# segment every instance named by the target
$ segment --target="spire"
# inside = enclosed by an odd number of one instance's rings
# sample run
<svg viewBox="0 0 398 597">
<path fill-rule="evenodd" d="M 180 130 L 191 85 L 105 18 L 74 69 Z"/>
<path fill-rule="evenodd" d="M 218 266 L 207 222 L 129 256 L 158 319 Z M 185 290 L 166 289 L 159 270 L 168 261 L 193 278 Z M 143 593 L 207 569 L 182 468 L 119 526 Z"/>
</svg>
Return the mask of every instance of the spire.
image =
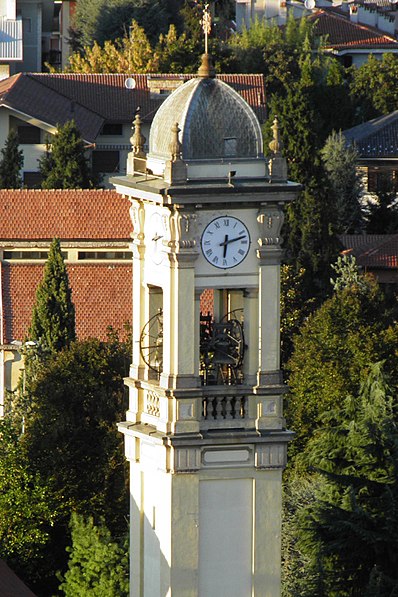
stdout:
<svg viewBox="0 0 398 597">
<path fill-rule="evenodd" d="M 211 31 L 211 15 L 209 9 L 209 4 L 205 3 L 203 11 L 203 16 L 201 20 L 201 23 L 204 34 L 205 46 L 205 52 L 202 56 L 201 65 L 198 71 L 198 76 L 204 78 L 215 78 L 215 70 L 212 61 L 211 56 L 208 51 L 208 36 Z"/>
</svg>

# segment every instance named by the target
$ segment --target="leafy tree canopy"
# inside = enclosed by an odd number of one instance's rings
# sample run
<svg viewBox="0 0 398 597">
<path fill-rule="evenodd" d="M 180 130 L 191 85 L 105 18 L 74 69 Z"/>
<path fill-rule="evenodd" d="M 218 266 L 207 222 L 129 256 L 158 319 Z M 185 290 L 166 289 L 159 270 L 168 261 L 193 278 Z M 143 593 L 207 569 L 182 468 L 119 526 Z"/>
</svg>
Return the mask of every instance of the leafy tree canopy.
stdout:
<svg viewBox="0 0 398 597">
<path fill-rule="evenodd" d="M 352 68 L 351 73 L 352 79 L 350 90 L 352 96 L 358 107 L 360 121 L 365 121 L 380 115 L 389 113 L 397 109 L 398 101 L 398 59 L 396 55 L 391 53 L 385 53 L 381 61 L 370 55 L 367 61 L 358 68 Z"/>
<path fill-rule="evenodd" d="M 302 452 L 311 436 L 321 423 L 324 413 L 330 408 L 342 403 L 346 396 L 358 394 L 363 375 L 375 360 L 388 359 L 388 369 L 394 380 L 398 377 L 398 331 L 396 326 L 392 325 L 391 314 L 387 311 L 383 296 L 376 282 L 370 277 L 365 287 L 355 284 L 340 289 L 306 320 L 302 327 L 301 334 L 295 337 L 293 354 L 288 366 L 290 392 L 287 399 L 285 411 L 289 428 L 296 432 L 296 437 L 291 447 L 291 464 L 300 467 L 300 459 L 298 455 Z"/>
<path fill-rule="evenodd" d="M 11 189 L 21 188 L 22 184 L 21 170 L 24 163 L 23 151 L 19 147 L 18 135 L 15 129 L 11 129 L 6 139 L 4 148 L 1 150 L 0 171 L 0 188 Z"/>
<path fill-rule="evenodd" d="M 49 487 L 37 472 L 30 470 L 28 459 L 28 454 L 21 449 L 20 440 L 21 427 L 16 427 L 10 419 L 2 419 L 0 423 L 0 440 L 1 444 L 0 457 L 0 557 L 6 561 L 30 586 L 34 586 L 39 576 L 38 570 L 43 567 L 53 526 L 59 515 L 58 505 L 54 501 Z"/>
</svg>

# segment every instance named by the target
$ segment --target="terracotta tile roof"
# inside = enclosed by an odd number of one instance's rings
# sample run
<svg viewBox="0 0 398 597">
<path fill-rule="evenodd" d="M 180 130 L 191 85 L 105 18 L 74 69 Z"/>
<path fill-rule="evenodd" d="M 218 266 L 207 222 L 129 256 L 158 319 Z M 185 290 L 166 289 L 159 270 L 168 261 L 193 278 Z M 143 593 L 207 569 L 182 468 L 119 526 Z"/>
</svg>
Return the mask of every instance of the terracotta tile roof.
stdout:
<svg viewBox="0 0 398 597">
<path fill-rule="evenodd" d="M 378 30 L 368 26 L 351 22 L 348 17 L 342 14 L 338 14 L 334 11 L 327 11 L 320 9 L 312 14 L 309 18 L 316 22 L 315 31 L 318 36 L 327 36 L 326 41 L 326 48 L 335 50 L 352 49 L 379 49 L 398 50 L 398 40 Z"/>
<path fill-rule="evenodd" d="M 94 142 L 104 124 L 104 118 L 95 112 L 88 106 L 81 105 L 73 98 L 69 98 L 45 85 L 36 77 L 20 73 L 0 82 L 0 106 L 6 106 L 24 114 L 35 118 L 53 127 L 59 124 L 63 124 L 67 121 L 74 119 L 83 138 L 90 143 Z"/>
<path fill-rule="evenodd" d="M 343 235 L 339 238 L 346 249 L 351 249 L 357 260 L 358 265 L 366 269 L 398 269 L 398 234 L 392 235 Z"/>
<path fill-rule="evenodd" d="M 346 130 L 343 134 L 348 142 L 354 143 L 359 153 L 361 158 L 384 157 L 394 157 L 398 158 L 398 110 L 397 110 L 388 115 L 380 117 Z"/>
<path fill-rule="evenodd" d="M 98 118 L 104 119 L 109 122 L 132 122 L 136 110 L 140 106 L 141 118 L 147 122 L 151 122 L 156 111 L 166 96 L 151 94 L 148 84 L 148 79 L 180 79 L 184 82 L 195 76 L 191 74 L 175 75 L 166 74 L 160 75 L 126 74 L 61 74 L 20 74 L 0 82 L 0 103 L 8 103 L 19 109 L 34 111 L 37 117 L 46 122 L 56 123 L 70 119 L 72 107 L 75 111 L 75 121 L 81 108 L 87 111 L 86 117 L 93 119 L 93 113 Z M 261 122 L 266 119 L 264 77 L 260 74 L 225 74 L 218 77 L 239 92 L 255 111 Z M 136 85 L 134 89 L 126 89 L 125 82 L 128 77 L 134 78 Z M 89 132 L 95 132 L 92 125 Z"/>
<path fill-rule="evenodd" d="M 35 595 L 17 576 L 8 566 L 3 560 L 0 560 L 0 595 L 3 597 L 35 597 Z"/>
<path fill-rule="evenodd" d="M 132 301 L 132 265 L 130 261 L 123 264 L 69 264 L 67 267 L 70 285 L 72 289 L 72 299 L 75 305 L 76 313 L 76 332 L 79 339 L 94 337 L 105 339 L 108 326 L 120 331 L 121 340 L 125 338 L 124 326 L 128 321 L 131 325 Z M 31 321 L 31 316 L 36 294 L 36 289 L 42 278 L 44 268 L 44 264 L 28 264 L 2 263 L 3 310 L 4 330 L 3 343 L 9 343 L 14 340 L 24 340 Z"/>
<path fill-rule="evenodd" d="M 57 236 L 63 240 L 97 240 L 101 239 L 118 240 L 126 240 L 130 238 L 131 228 L 128 212 L 130 204 L 128 199 L 124 198 L 113 190 L 4 190 L 0 191 L 0 239 L 21 240 L 50 240 Z"/>
</svg>

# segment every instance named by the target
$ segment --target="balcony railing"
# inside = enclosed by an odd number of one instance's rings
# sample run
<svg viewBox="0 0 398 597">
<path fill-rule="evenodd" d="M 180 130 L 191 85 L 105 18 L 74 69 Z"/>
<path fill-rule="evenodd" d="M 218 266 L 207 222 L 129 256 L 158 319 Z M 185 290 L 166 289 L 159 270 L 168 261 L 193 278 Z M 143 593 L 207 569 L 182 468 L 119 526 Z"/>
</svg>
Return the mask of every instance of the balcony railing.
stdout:
<svg viewBox="0 0 398 597">
<path fill-rule="evenodd" d="M 8 19 L 4 17 L 0 17 L 0 61 L 4 61 L 8 60 L 13 61 L 18 61 L 23 59 L 23 46 L 22 23 L 22 18 L 14 19 Z"/>
</svg>

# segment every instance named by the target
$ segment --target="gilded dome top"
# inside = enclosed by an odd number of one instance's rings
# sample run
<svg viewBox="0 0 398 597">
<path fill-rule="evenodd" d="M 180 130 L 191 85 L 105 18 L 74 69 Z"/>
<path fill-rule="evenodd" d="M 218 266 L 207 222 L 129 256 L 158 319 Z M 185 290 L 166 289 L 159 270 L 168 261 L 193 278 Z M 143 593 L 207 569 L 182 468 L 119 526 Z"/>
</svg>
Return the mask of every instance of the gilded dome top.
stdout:
<svg viewBox="0 0 398 597">
<path fill-rule="evenodd" d="M 262 155 L 263 147 L 261 128 L 257 118 L 250 106 L 237 92 L 224 82 L 214 78 L 192 78 L 175 90 L 165 101 L 156 113 L 151 127 L 149 141 L 149 157 L 167 159 L 171 157 L 170 145 L 172 137 L 171 129 L 177 122 L 180 129 L 181 154 L 182 160 L 219 160 L 235 158 L 257 158 Z"/>
</svg>

